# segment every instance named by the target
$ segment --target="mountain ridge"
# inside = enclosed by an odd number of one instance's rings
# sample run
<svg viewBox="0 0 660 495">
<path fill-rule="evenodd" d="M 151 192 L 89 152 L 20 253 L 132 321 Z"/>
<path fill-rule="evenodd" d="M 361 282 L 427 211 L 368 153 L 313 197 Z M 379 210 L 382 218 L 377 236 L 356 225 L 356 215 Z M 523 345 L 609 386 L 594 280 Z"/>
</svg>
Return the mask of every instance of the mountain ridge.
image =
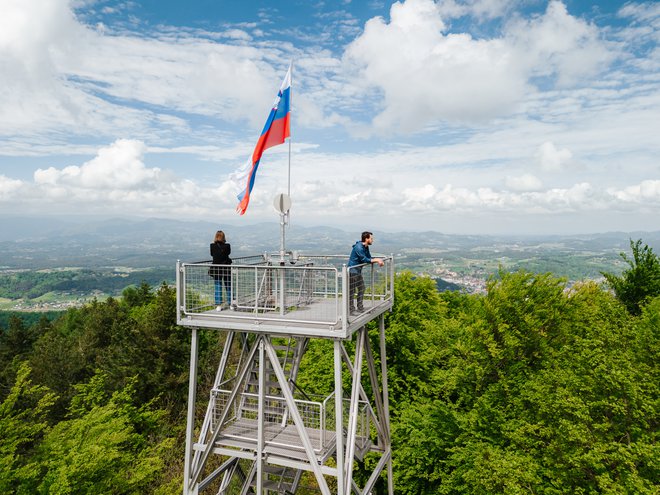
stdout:
<svg viewBox="0 0 660 495">
<path fill-rule="evenodd" d="M 232 247 L 232 255 L 236 257 L 278 251 L 280 244 L 280 226 L 277 222 L 246 225 L 223 224 L 209 221 L 183 221 L 175 219 L 110 217 L 98 219 L 45 217 L 40 218 L 0 216 L 0 266 L 15 268 L 29 268 L 67 266 L 107 266 L 121 264 L 140 267 L 172 265 L 176 260 L 197 261 L 209 259 L 208 247 L 217 229 L 224 230 Z M 447 255 L 487 253 L 490 258 L 513 253 L 551 253 L 555 257 L 561 257 L 563 253 L 604 253 L 617 257 L 620 252 L 629 250 L 629 240 L 641 239 L 655 250 L 660 252 L 660 231 L 646 232 L 607 232 L 595 234 L 549 235 L 482 235 L 450 234 L 434 231 L 412 232 L 390 232 L 374 231 L 375 240 L 371 253 L 394 254 L 403 260 L 413 255 L 417 257 L 441 258 Z M 295 224 L 285 229 L 286 249 L 309 254 L 347 254 L 361 233 L 325 226 L 305 226 Z"/>
</svg>

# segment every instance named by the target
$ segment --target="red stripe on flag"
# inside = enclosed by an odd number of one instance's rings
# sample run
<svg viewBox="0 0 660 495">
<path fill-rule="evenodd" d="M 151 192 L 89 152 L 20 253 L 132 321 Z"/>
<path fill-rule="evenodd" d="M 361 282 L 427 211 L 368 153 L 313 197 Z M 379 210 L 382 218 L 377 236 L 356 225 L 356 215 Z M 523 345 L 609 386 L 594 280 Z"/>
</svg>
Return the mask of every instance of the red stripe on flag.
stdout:
<svg viewBox="0 0 660 495">
<path fill-rule="evenodd" d="M 289 119 L 290 114 L 286 114 L 284 118 L 273 121 L 269 129 L 263 134 L 259 138 L 252 156 L 252 162 L 253 164 L 260 160 L 263 152 L 272 147 L 284 143 L 286 138 L 290 136 Z"/>
<path fill-rule="evenodd" d="M 239 203 L 236 208 L 236 211 L 241 215 L 242 215 L 246 212 L 249 202 L 249 190 L 243 197 Z"/>
<path fill-rule="evenodd" d="M 283 118 L 273 121 L 273 122 L 269 130 L 266 134 L 267 138 L 263 149 L 265 150 L 270 148 L 270 147 L 284 143 L 286 138 L 290 137 L 290 113 L 287 113 Z"/>
</svg>

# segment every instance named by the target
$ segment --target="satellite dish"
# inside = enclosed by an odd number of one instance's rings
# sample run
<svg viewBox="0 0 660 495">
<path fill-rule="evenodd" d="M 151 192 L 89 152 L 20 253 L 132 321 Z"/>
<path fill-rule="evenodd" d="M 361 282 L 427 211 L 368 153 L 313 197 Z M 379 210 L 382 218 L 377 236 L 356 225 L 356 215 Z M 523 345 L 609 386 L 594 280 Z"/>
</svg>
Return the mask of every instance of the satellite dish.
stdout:
<svg viewBox="0 0 660 495">
<path fill-rule="evenodd" d="M 287 212 L 291 207 L 291 199 L 287 194 L 281 193 L 275 196 L 274 202 L 274 206 L 277 211 L 283 214 Z"/>
</svg>

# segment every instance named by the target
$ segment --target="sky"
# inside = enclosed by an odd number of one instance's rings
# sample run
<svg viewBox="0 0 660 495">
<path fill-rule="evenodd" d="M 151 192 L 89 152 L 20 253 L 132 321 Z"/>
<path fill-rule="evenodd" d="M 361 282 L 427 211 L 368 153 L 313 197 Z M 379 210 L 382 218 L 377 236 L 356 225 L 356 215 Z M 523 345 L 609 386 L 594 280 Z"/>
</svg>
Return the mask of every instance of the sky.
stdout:
<svg viewBox="0 0 660 495">
<path fill-rule="evenodd" d="M 436 231 L 459 234 L 571 234 L 616 231 L 660 231 L 660 2 L 501 0 L 287 0 L 0 0 L 0 216 L 138 217 L 217 222 L 218 227 L 280 221 L 272 202 L 277 194 L 291 192 L 290 224 L 388 232 Z M 236 214 L 237 195 L 245 186 L 240 173 L 254 148 L 289 64 L 293 64 L 291 142 L 264 152 L 246 215 Z"/>
</svg>

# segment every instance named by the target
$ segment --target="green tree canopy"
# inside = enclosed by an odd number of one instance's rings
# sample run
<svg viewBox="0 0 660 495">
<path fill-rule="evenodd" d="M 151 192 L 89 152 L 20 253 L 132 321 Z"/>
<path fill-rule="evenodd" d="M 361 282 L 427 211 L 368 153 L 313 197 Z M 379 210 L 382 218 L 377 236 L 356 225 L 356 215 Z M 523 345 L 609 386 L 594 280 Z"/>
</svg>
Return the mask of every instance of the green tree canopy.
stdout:
<svg viewBox="0 0 660 495">
<path fill-rule="evenodd" d="M 660 460 L 657 444 L 658 408 L 658 385 L 648 385 L 653 361 L 657 356 L 657 330 L 651 332 L 649 321 L 657 321 L 658 315 L 649 309 L 645 314 L 643 333 L 615 299 L 591 282 L 568 290 L 564 281 L 545 274 L 503 273 L 489 281 L 487 296 L 473 299 L 469 312 L 454 311 L 432 329 L 425 328 L 427 346 L 419 347 L 421 339 L 413 338 L 416 347 L 411 347 L 403 340 L 398 340 L 400 347 L 391 348 L 387 358 L 395 361 L 412 350 L 418 356 L 407 364 L 416 368 L 433 356 L 425 384 L 411 397 L 404 394 L 393 406 L 394 474 L 398 493 L 495 494 L 631 493 L 654 494 L 660 478 L 653 468 Z M 405 306 L 401 305 L 397 318 L 408 322 Z"/>
<path fill-rule="evenodd" d="M 55 401 L 55 396 L 43 386 L 33 384 L 29 377 L 30 369 L 26 363 L 22 363 L 18 370 L 15 382 L 9 394 L 0 405 L 0 493 L 31 493 L 28 487 L 37 480 L 40 474 L 40 464 L 35 461 L 34 455 L 35 447 L 48 430 L 48 424 L 46 419 L 48 411 Z"/>
<path fill-rule="evenodd" d="M 39 458 L 47 470 L 37 488 L 37 493 L 50 494 L 123 494 L 144 493 L 145 489 L 152 487 L 164 465 L 163 453 L 173 447 L 173 439 L 164 438 L 159 427 L 164 412 L 152 409 L 151 404 L 135 404 L 135 385 L 137 378 L 131 380 L 124 389 L 107 396 L 105 382 L 107 375 L 100 371 L 87 383 L 76 386 L 77 392 L 71 403 L 69 419 L 60 422 L 48 432 L 39 448 Z"/>
<path fill-rule="evenodd" d="M 631 238 L 630 243 L 632 258 L 623 253 L 619 254 L 630 267 L 619 276 L 609 273 L 602 273 L 608 284 L 613 290 L 618 298 L 626 307 L 631 314 L 639 316 L 642 307 L 649 299 L 660 295 L 660 259 L 647 244 L 642 245 L 642 239 L 633 242 Z"/>
</svg>

